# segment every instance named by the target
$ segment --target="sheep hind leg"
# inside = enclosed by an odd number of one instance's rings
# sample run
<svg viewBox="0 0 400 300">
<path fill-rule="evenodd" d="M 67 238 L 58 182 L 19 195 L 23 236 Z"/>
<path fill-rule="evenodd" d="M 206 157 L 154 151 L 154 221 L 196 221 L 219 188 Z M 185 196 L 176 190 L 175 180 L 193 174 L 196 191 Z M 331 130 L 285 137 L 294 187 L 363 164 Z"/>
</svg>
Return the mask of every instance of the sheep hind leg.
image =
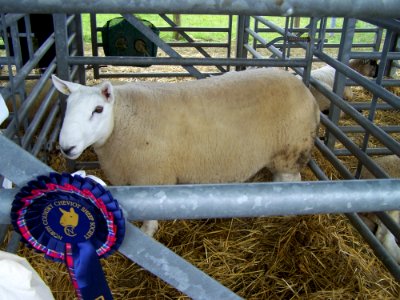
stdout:
<svg viewBox="0 0 400 300">
<path fill-rule="evenodd" d="M 278 182 L 288 182 L 297 181 L 301 181 L 301 174 L 298 172 L 294 173 L 290 173 L 278 172 L 273 174 L 273 181 Z"/>
<path fill-rule="evenodd" d="M 143 226 L 142 224 L 141 229 L 143 232 L 151 237 L 154 235 L 158 228 L 158 221 L 156 220 L 146 220 L 148 221 L 143 221 Z"/>
</svg>

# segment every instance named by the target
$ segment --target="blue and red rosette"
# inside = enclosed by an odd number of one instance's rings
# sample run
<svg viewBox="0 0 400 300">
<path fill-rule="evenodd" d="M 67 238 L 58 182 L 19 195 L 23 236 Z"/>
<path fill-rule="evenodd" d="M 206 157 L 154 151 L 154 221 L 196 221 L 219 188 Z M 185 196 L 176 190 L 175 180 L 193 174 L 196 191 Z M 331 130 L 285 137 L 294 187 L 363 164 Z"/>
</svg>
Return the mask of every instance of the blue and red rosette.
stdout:
<svg viewBox="0 0 400 300">
<path fill-rule="evenodd" d="M 123 240 L 125 232 L 125 225 L 122 211 L 118 203 L 102 185 L 89 178 L 84 178 L 78 175 L 51 173 L 47 176 L 40 176 L 23 187 L 12 202 L 11 219 L 15 230 L 21 234 L 24 242 L 38 251 L 45 253 L 45 257 L 55 261 L 65 262 L 67 266 L 74 286 L 79 299 L 113 299 L 105 278 L 99 259 L 109 255 L 119 248 Z"/>
</svg>

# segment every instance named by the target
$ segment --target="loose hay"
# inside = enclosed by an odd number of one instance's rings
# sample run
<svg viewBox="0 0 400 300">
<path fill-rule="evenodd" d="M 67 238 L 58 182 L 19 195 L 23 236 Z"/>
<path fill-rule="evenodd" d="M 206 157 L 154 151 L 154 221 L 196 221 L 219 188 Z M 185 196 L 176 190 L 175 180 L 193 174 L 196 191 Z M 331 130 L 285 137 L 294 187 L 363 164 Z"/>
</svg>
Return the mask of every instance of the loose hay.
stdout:
<svg viewBox="0 0 400 300">
<path fill-rule="evenodd" d="M 261 218 L 188 220 L 160 221 L 160 228 L 154 237 L 159 241 L 245 299 L 399 299 L 400 287 L 345 217 L 341 215 L 312 215 L 310 216 L 292 216 Z M 115 299 L 186 299 L 189 298 L 118 253 L 101 262 Z M 30 249 L 22 247 L 19 254 L 27 258 L 51 289 L 56 299 L 74 299 L 74 291 L 65 266 L 45 259 Z M 339 173 L 315 149 L 313 157 L 331 179 L 342 179 Z M 49 165 L 58 172 L 66 171 L 65 160 L 56 150 L 50 158 Z M 250 181 L 269 181 L 272 175 L 266 170 L 261 170 Z M 89 148 L 82 157 L 83 161 L 96 161 L 96 156 Z M 304 180 L 317 180 L 311 171 L 306 168 L 302 174 Z M 101 170 L 88 170 L 89 173 L 107 180 Z M 345 165 L 354 165 L 355 158 L 343 158 Z M 2 249 L 7 244 L 3 242 Z"/>
</svg>

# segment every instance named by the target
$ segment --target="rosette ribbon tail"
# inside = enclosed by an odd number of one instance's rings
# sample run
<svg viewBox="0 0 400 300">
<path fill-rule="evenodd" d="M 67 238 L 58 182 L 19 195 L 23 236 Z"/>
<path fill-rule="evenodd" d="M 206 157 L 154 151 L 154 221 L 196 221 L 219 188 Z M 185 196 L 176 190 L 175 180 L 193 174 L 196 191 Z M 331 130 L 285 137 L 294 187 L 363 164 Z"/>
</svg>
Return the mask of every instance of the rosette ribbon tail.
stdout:
<svg viewBox="0 0 400 300">
<path fill-rule="evenodd" d="M 105 277 L 99 258 L 93 245 L 89 242 L 84 242 L 73 245 L 75 244 L 66 243 L 66 247 L 65 258 L 69 273 L 78 298 L 85 300 L 112 300 L 113 298 Z"/>
</svg>

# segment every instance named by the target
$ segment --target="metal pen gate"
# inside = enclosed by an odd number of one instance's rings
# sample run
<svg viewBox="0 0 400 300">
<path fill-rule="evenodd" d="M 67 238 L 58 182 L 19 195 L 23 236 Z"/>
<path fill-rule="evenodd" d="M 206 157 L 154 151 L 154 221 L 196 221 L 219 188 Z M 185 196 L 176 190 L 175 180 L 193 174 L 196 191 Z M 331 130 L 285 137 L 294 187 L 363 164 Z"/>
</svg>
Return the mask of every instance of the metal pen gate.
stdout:
<svg viewBox="0 0 400 300">
<path fill-rule="evenodd" d="M 86 66 L 91 65 L 97 78 L 184 76 L 192 76 L 199 79 L 211 74 L 199 71 L 199 65 L 216 66 L 216 73 L 253 67 L 286 67 L 303 76 L 304 83 L 309 83 L 328 97 L 332 103 L 327 117 L 321 113 L 321 123 L 325 129 L 325 135 L 315 141 L 316 148 L 346 180 L 331 181 L 315 160 L 310 160 L 309 167 L 320 181 L 288 184 L 275 183 L 257 184 L 199 185 L 164 187 L 109 187 L 113 194 L 128 210 L 128 220 L 266 216 L 329 213 L 345 213 L 395 278 L 400 281 L 400 267 L 359 217 L 358 212 L 374 212 L 399 240 L 400 229 L 384 211 L 400 209 L 400 180 L 391 178 L 371 159 L 370 155 L 400 154 L 400 143 L 395 134 L 400 132 L 400 124 L 378 125 L 374 118 L 377 111 L 392 111 L 400 108 L 400 98 L 385 87 L 400 87 L 399 79 L 383 77 L 396 71 L 400 57 L 399 46 L 400 23 L 397 18 L 400 5 L 395 0 L 386 2 L 383 8 L 373 0 L 347 3 L 327 5 L 325 1 L 303 1 L 294 5 L 294 1 L 240 1 L 225 7 L 217 1 L 176 1 L 167 4 L 149 1 L 98 1 L 95 7 L 81 1 L 70 1 L 55 4 L 51 1 L 0 1 L 0 6 L 8 9 L 1 12 L 0 26 L 3 43 L 0 58 L 2 87 L 0 93 L 12 109 L 12 114 L 1 127 L 0 144 L 0 174 L 19 186 L 51 169 L 35 157 L 46 163 L 48 153 L 54 149 L 64 107 L 63 98 L 56 99 L 55 89 L 46 85 L 53 72 L 63 79 L 86 83 Z M 238 298 L 235 294 L 158 243 L 143 234 L 132 224 L 120 252 L 189 296 L 198 299 Z M 97 31 L 96 14 L 119 13 L 166 53 L 165 57 L 106 57 L 98 55 Z M 228 16 L 227 27 L 210 29 L 177 27 L 166 13 L 220 14 Z M 169 25 L 160 31 L 178 31 L 187 40 L 182 43 L 166 43 L 145 26 L 132 13 L 156 13 Z M 156 72 L 130 74 L 101 73 L 101 65 L 125 66 L 126 65 L 181 65 L 186 72 L 166 74 Z M 312 62 L 321 62 L 331 65 L 337 70 L 333 92 L 328 90 L 310 75 Z M 351 58 L 380 59 L 380 70 L 376 79 L 370 81 L 347 66 Z M 53 14 L 54 29 L 36 46 L 34 40 L 37 36 L 29 16 L 36 14 Z M 371 101 L 361 103 L 345 102 L 341 96 L 346 85 L 360 85 L 372 93 Z M 217 45 L 208 45 L 194 42 L 189 33 L 198 30 L 227 33 L 227 40 Z M 92 56 L 84 54 L 81 13 L 91 13 L 92 45 Z M 17 190 L 0 189 L 0 223 L 8 225 L 10 204 Z M 203 57 L 184 57 L 175 49 L 181 47 L 194 47 Z M 216 46 L 226 49 L 226 58 L 212 58 L 205 48 Z M 344 17 L 342 27 L 335 29 L 327 28 L 327 16 Z M 339 158 L 353 155 L 358 161 L 355 171 L 349 169 Z M 378 180 L 358 180 L 362 167 L 369 169 Z M 261 201 L 273 200 L 268 209 L 254 209 L 255 197 Z M 354 36 L 359 33 L 371 33 L 370 41 L 363 43 L 354 42 Z M 332 32 L 341 36 L 340 43 L 333 44 L 327 43 L 326 36 Z M 340 111 L 345 112 L 356 124 L 347 125 L 340 123 Z M 309 19 L 306 27 L 294 27 L 294 16 Z M 54 54 L 45 68 L 37 69 L 41 60 L 53 50 Z M 273 23 L 267 16 L 283 16 L 284 26 Z M 14 237 L 7 250 L 14 251 L 18 248 L 18 235 Z M 163 205 L 156 195 L 161 192 L 166 195 L 168 206 Z M 369 142 L 372 137 L 380 142 L 380 147 L 371 147 Z M 0 227 L 0 240 L 4 239 L 7 227 Z M 356 22 L 368 23 L 368 28 L 357 28 Z M 359 146 L 352 139 L 357 134 L 362 141 Z M 177 211 L 173 209 L 184 204 L 189 209 Z M 337 56 L 330 54 L 328 49 L 337 48 Z M 216 197 L 221 201 L 218 207 L 211 200 Z M 188 286 L 179 285 L 181 279 L 190 282 Z M 283 192 L 276 194 L 274 187 L 282 187 Z M 234 40 L 236 38 L 236 53 L 232 56 Z M 70 167 L 91 167 L 89 163 Z M 175 268 L 182 270 L 179 274 L 169 271 Z M 236 21 L 236 37 L 231 33 Z M 44 89 L 46 93 L 39 102 L 40 94 Z M 244 195 L 247 201 L 235 201 Z M 140 254 L 144 251 L 150 254 L 146 257 Z M 359 111 L 368 111 L 367 117 Z M 277 35 L 270 39 L 270 32 Z M 21 51 L 24 44 L 28 51 Z M 282 207 L 281 202 L 289 204 Z"/>
</svg>

